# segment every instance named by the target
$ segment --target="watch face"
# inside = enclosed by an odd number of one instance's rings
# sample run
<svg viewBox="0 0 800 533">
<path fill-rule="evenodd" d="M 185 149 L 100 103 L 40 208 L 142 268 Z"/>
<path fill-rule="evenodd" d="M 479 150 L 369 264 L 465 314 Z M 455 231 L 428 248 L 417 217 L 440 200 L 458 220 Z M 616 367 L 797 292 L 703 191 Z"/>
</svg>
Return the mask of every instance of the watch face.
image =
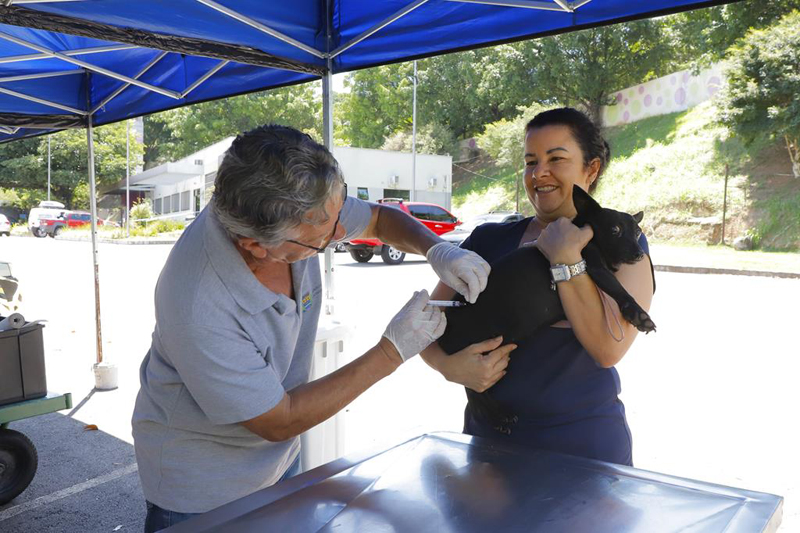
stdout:
<svg viewBox="0 0 800 533">
<path fill-rule="evenodd" d="M 554 281 L 564 281 L 569 279 L 569 275 L 568 268 L 564 265 L 557 265 L 551 267 L 551 271 L 552 275 Z"/>
</svg>

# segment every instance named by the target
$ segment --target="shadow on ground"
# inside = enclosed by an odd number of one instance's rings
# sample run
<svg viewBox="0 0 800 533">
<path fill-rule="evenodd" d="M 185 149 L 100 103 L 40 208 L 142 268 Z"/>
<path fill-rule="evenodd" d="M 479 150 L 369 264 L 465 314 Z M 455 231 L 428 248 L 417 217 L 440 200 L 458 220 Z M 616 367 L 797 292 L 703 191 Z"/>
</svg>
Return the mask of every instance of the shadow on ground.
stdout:
<svg viewBox="0 0 800 533">
<path fill-rule="evenodd" d="M 11 423 L 9 428 L 26 434 L 37 448 L 39 459 L 37 474 L 27 490 L 10 503 L 0 507 L 0 530 L 4 533 L 36 533 L 120 532 L 143 531 L 145 508 L 137 470 L 133 446 L 100 430 L 86 430 L 84 424 L 63 414 L 56 413 Z"/>
</svg>

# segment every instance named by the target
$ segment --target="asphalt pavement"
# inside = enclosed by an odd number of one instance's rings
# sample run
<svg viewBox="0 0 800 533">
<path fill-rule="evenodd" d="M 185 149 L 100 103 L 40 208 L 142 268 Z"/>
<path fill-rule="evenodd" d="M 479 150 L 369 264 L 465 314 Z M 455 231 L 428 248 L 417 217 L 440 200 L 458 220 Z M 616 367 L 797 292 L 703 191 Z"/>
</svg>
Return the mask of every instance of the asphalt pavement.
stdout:
<svg viewBox="0 0 800 533">
<path fill-rule="evenodd" d="M 639 338 L 618 367 L 634 442 L 634 462 L 639 468 L 782 495 L 786 498 L 782 531 L 800 531 L 800 464 L 795 450 L 800 449 L 795 410 L 800 401 L 796 303 L 800 298 L 800 280 L 769 277 L 661 272 L 651 312 L 659 331 Z M 10 426 L 30 436 L 39 451 L 40 469 L 28 490 L 0 510 L 0 532 L 47 532 L 142 531 L 144 506 L 132 449 L 130 418 L 138 385 L 138 367 L 149 345 L 153 324 L 153 291 L 160 270 L 171 249 L 170 245 L 122 246 L 104 243 L 99 247 L 103 344 L 105 358 L 119 366 L 120 388 L 107 392 L 94 391 L 91 366 L 95 359 L 94 295 L 91 250 L 89 243 L 15 237 L 0 239 L 0 259 L 11 261 L 20 280 L 26 319 L 47 319 L 45 338 L 49 390 L 73 393 L 74 409 L 14 423 Z M 460 431 L 465 392 L 428 368 L 420 358 L 414 358 L 351 404 L 344 414 L 346 454 L 377 447 L 431 431 Z M 400 266 L 386 266 L 377 258 L 366 264 L 357 264 L 346 254 L 336 254 L 336 316 L 350 326 L 353 333 L 346 345 L 346 358 L 356 357 L 377 342 L 387 322 L 416 289 L 433 287 L 437 279 L 421 256 L 411 256 Z M 84 429 L 92 423 L 98 430 Z"/>
</svg>

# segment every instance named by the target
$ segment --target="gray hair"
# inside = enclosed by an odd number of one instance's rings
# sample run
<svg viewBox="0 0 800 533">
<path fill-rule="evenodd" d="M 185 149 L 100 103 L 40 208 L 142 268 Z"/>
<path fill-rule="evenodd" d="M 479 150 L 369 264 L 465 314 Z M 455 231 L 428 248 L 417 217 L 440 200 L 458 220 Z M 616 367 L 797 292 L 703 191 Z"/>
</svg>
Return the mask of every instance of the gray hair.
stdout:
<svg viewBox="0 0 800 533">
<path fill-rule="evenodd" d="M 248 237 L 268 246 L 279 244 L 290 237 L 289 232 L 301 223 L 319 224 L 327 221 L 328 217 L 323 207 L 339 184 L 343 184 L 343 177 L 337 162 L 328 150 L 307 135 L 293 128 L 279 125 L 265 125 L 239 135 L 227 151 L 216 176 L 212 208 L 223 227 L 232 238 Z"/>
</svg>

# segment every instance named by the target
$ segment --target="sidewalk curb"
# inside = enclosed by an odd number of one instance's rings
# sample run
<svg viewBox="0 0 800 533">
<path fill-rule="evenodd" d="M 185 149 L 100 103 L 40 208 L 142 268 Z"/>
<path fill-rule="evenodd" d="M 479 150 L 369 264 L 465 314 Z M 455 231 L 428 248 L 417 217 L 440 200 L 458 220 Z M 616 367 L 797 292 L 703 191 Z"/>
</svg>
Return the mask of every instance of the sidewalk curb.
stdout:
<svg viewBox="0 0 800 533">
<path fill-rule="evenodd" d="M 714 274 L 737 275 L 750 276 L 771 277 L 795 279 L 800 279 L 800 273 L 760 271 L 752 270 L 745 270 L 718 268 L 668 265 L 655 265 L 654 270 L 661 272 L 690 273 L 701 274 Z"/>
<path fill-rule="evenodd" d="M 800 279 L 800 273 L 747 270 L 694 266 L 662 265 L 657 264 L 653 266 L 655 271 L 664 272 L 701 274 L 716 274 L 782 278 L 789 279 Z M 178 238 L 152 239 L 134 240 L 116 239 L 98 238 L 97 242 L 104 244 L 131 245 L 152 245 L 173 244 L 177 242 Z M 56 240 L 60 240 L 78 242 L 90 242 L 91 239 L 61 236 L 57 236 Z"/>
<path fill-rule="evenodd" d="M 97 238 L 97 243 L 104 244 L 135 245 L 171 244 L 175 244 L 177 242 L 177 238 L 162 239 L 149 239 L 135 240 L 99 238 Z M 92 239 L 71 237 L 57 236 L 56 240 L 76 242 L 91 242 Z"/>
</svg>

